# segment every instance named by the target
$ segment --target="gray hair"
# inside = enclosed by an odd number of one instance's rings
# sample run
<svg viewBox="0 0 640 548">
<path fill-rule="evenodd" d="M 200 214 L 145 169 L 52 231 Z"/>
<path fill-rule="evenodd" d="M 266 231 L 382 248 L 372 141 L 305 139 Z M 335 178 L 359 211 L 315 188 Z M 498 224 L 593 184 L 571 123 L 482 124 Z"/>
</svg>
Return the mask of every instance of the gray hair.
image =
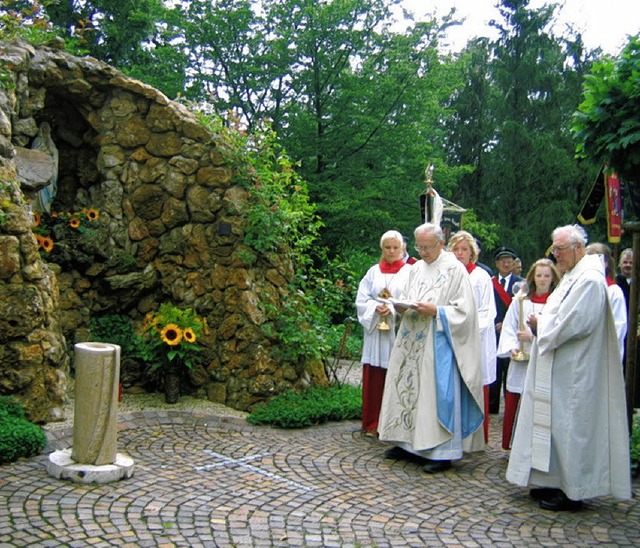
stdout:
<svg viewBox="0 0 640 548">
<path fill-rule="evenodd" d="M 393 239 L 398 240 L 402 247 L 404 243 L 403 237 L 401 233 L 395 230 L 389 230 L 384 233 L 381 237 L 380 242 L 380 248 L 382 249 L 385 241 Z"/>
<path fill-rule="evenodd" d="M 588 235 L 585 229 L 577 224 L 572 225 L 567 225 L 556 228 L 552 233 L 552 239 L 554 239 L 561 234 L 568 234 L 570 242 L 573 244 L 581 244 L 584 248 L 587 244 L 588 240 Z"/>
<path fill-rule="evenodd" d="M 439 241 L 444 241 L 445 239 L 442 229 L 439 225 L 432 223 L 424 223 L 416 228 L 414 231 L 414 237 L 417 238 L 418 234 L 429 233 L 433 233 L 437 237 Z"/>
<path fill-rule="evenodd" d="M 619 266 L 621 266 L 622 262 L 625 257 L 629 256 L 633 257 L 633 249 L 631 248 L 626 248 L 621 252 L 619 260 Z"/>
</svg>

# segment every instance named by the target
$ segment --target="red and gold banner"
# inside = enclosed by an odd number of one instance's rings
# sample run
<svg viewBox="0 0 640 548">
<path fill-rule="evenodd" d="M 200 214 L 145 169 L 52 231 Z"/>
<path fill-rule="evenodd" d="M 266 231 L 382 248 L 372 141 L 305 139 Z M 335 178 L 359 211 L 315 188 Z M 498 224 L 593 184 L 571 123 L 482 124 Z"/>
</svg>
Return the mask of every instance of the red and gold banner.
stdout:
<svg viewBox="0 0 640 548">
<path fill-rule="evenodd" d="M 599 207 L 604 200 L 605 203 L 607 217 L 607 237 L 609 243 L 619 243 L 621 235 L 622 215 L 623 211 L 621 189 L 620 181 L 615 173 L 606 174 L 604 167 L 598 175 L 578 215 L 578 219 L 583 225 L 593 224 L 596 220 L 596 214 Z"/>
<path fill-rule="evenodd" d="M 604 174 L 604 182 L 606 190 L 607 201 L 606 205 L 607 215 L 607 234 L 609 243 L 619 243 L 621 235 L 622 215 L 622 199 L 620 182 L 616 174 L 613 173 L 609 175 Z"/>
</svg>

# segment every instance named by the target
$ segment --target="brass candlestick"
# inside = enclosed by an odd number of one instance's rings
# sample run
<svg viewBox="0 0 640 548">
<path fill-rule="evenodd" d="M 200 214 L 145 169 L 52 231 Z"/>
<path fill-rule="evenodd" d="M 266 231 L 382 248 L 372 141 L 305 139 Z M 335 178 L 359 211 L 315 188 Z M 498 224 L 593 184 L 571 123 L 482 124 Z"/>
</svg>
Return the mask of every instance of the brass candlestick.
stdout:
<svg viewBox="0 0 640 548">
<path fill-rule="evenodd" d="M 525 329 L 524 316 L 524 310 L 523 303 L 528 291 L 528 284 L 525 281 L 514 284 L 515 296 L 518 300 L 519 304 L 519 330 L 522 331 Z M 530 357 L 529 353 L 524 350 L 524 341 L 519 341 L 519 349 L 516 355 L 511 358 L 515 361 L 528 361 Z"/>
<path fill-rule="evenodd" d="M 377 323 L 376 328 L 384 331 L 392 329 L 388 324 L 385 316 L 381 316 L 381 320 Z M 383 299 L 388 299 L 392 297 L 392 296 L 388 288 L 385 288 L 379 292 L 378 296 Z"/>
</svg>

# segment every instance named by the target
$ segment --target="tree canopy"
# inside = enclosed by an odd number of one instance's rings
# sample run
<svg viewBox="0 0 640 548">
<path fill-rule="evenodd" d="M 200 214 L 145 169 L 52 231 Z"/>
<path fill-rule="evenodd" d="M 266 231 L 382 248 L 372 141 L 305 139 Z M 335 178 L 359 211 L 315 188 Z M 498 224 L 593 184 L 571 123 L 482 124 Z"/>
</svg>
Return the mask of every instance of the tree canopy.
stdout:
<svg viewBox="0 0 640 548">
<path fill-rule="evenodd" d="M 487 252 L 497 245 L 511 245 L 529 265 L 545 251 L 552 228 L 575 221 L 579 207 L 606 155 L 593 152 L 586 124 L 580 135 L 585 153 L 576 158 L 571 125 L 591 121 L 607 109 L 617 110 L 616 98 L 634 93 L 632 63 L 633 47 L 618 64 L 604 58 L 591 69 L 600 52 L 586 50 L 579 33 L 570 30 L 561 38 L 550 33 L 556 4 L 531 9 L 528 0 L 501 0 L 500 17 L 494 23 L 499 37 L 474 39 L 461 54 L 448 54 L 441 49 L 443 30 L 457 22 L 454 11 L 443 18 L 418 22 L 408 19 L 400 26 L 395 18 L 400 0 L 235 0 L 145 1 L 68 0 L 59 2 L 11 2 L 28 19 L 28 6 L 36 7 L 71 44 L 162 90 L 171 98 L 185 97 L 209 112 L 229 113 L 249 131 L 270 122 L 280 144 L 293 160 L 322 219 L 322 243 L 333 253 L 378 252 L 379 234 L 392 228 L 409 235 L 420 221 L 419 194 L 425 190 L 424 171 L 428 164 L 435 165 L 435 187 L 441 195 L 468 209 L 466 227 L 480 237 Z M 637 127 L 627 124 L 616 145 L 627 152 L 637 145 Z M 581 101 L 583 79 L 589 74 L 581 116 L 572 117 Z M 610 162 L 615 130 L 602 146 Z M 613 114 L 619 130 L 627 114 L 624 110 Z M 593 229 L 595 238 L 602 238 L 604 231 L 599 224 Z"/>
</svg>

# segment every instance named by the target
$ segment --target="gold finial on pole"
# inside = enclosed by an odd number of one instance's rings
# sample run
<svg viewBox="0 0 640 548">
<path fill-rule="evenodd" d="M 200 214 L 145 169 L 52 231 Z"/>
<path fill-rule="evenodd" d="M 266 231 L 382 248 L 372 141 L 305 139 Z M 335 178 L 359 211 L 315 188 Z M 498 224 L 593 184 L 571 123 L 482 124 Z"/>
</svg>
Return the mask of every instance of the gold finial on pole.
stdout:
<svg viewBox="0 0 640 548">
<path fill-rule="evenodd" d="M 429 163 L 425 171 L 425 177 L 426 177 L 425 181 L 427 185 L 427 187 L 431 187 L 433 183 L 433 178 L 432 180 L 434 168 L 433 164 Z"/>
</svg>

